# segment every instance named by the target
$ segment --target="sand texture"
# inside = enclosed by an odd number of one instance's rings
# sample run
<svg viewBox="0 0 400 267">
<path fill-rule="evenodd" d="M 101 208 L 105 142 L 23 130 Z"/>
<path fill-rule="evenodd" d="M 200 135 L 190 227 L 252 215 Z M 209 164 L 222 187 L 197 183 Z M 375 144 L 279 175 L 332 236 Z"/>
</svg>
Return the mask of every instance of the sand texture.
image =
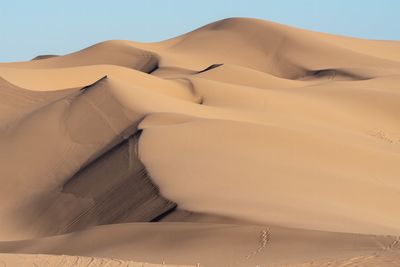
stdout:
<svg viewBox="0 0 400 267">
<path fill-rule="evenodd" d="M 159 266 L 156 264 L 196 266 L 400 266 L 400 42 L 359 39 L 313 32 L 255 19 L 233 18 L 215 22 L 175 38 L 155 43 L 143 43 L 117 40 L 103 42 L 68 55 L 41 55 L 25 62 L 0 63 L 0 254 L 0 265 L 15 266 Z"/>
</svg>

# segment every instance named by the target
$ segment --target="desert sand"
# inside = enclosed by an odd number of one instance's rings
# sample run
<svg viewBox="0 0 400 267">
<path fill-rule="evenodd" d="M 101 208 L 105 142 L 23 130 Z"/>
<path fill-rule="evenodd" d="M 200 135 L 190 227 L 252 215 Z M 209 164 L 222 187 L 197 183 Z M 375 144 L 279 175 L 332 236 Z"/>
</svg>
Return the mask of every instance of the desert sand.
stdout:
<svg viewBox="0 0 400 267">
<path fill-rule="evenodd" d="M 144 266 L 315 266 L 400 266 L 400 42 L 357 39 L 303 30 L 257 19 L 233 18 L 215 22 L 178 37 L 155 43 L 142 43 L 120 40 L 103 42 L 68 55 L 40 55 L 31 61 L 0 64 L 0 263 L 6 266 Z"/>
</svg>

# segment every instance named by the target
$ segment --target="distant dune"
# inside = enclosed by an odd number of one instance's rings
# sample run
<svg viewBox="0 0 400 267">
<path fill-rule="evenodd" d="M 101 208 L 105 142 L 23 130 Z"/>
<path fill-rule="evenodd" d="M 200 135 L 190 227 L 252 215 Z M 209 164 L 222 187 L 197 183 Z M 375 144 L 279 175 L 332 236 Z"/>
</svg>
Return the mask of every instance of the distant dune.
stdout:
<svg viewBox="0 0 400 267">
<path fill-rule="evenodd" d="M 30 61 L 0 64 L 0 251 L 0 261 L 7 266 L 47 265 L 42 266 L 86 266 L 158 266 L 139 262 L 196 266 L 400 266 L 400 90 L 400 42 L 357 39 L 308 31 L 256 19 L 233 18 L 215 22 L 181 36 L 157 43 L 140 43 L 128 41 L 106 41 L 68 55 L 41 55 Z"/>
<path fill-rule="evenodd" d="M 50 58 L 59 56 L 57 55 L 40 55 L 35 57 L 31 60 L 38 60 Z"/>
</svg>

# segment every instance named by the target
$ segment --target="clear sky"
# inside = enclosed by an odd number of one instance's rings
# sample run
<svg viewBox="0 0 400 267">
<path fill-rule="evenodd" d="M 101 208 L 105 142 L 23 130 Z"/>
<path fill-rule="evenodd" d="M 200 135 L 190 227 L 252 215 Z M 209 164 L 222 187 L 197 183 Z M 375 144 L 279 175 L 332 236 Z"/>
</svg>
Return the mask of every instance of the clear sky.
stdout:
<svg viewBox="0 0 400 267">
<path fill-rule="evenodd" d="M 166 39 L 186 32 L 213 21 L 229 17 L 250 17 L 263 19 L 312 30 L 364 38 L 400 40 L 400 0 L 259 0 L 201 0 L 197 1 L 185 0 L 115 0 L 109 1 L 95 0 L 0 0 L 0 62 L 28 60 L 40 54 L 63 54 L 78 50 L 101 41 L 113 39 L 121 39 L 148 42 Z"/>
</svg>

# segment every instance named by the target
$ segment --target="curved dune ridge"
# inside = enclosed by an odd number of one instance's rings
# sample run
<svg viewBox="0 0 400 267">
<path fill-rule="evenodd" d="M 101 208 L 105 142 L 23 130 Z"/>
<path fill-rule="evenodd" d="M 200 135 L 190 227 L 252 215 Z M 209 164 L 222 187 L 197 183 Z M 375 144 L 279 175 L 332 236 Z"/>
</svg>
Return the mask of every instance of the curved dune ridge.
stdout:
<svg viewBox="0 0 400 267">
<path fill-rule="evenodd" d="M 215 22 L 181 36 L 157 43 L 140 43 L 128 41 L 106 41 L 68 55 L 42 55 L 28 62 L 0 63 L 0 254 L 0 262 L 7 266 L 48 265 L 68 266 L 74 264 L 101 266 L 154 266 L 137 263 L 205 266 L 400 266 L 400 167 L 400 42 L 365 40 L 307 31 L 256 19 L 234 18 Z"/>
</svg>

